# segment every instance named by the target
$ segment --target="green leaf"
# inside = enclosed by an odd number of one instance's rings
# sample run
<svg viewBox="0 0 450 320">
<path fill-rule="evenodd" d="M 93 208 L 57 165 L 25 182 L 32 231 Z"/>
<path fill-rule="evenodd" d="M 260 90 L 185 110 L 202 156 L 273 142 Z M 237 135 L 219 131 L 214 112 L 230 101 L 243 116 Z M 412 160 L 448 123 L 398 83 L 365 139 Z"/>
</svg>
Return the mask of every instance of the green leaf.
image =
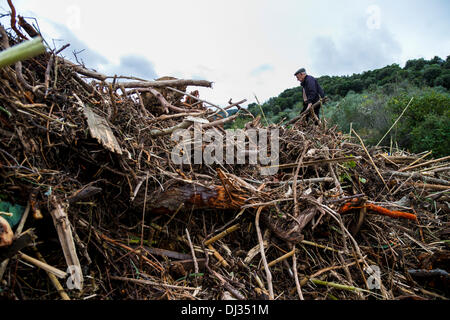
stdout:
<svg viewBox="0 0 450 320">
<path fill-rule="evenodd" d="M 11 113 L 7 110 L 1 106 L 0 107 L 0 111 L 2 111 L 6 113 L 8 117 L 11 117 Z"/>
</svg>

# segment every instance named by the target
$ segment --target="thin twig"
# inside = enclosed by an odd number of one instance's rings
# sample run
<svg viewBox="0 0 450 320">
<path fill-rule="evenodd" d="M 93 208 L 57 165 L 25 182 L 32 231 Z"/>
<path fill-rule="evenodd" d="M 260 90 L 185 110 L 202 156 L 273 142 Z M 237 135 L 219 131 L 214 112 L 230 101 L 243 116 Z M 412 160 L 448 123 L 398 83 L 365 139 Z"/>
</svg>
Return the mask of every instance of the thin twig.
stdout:
<svg viewBox="0 0 450 320">
<path fill-rule="evenodd" d="M 274 300 L 274 294 L 273 290 L 272 277 L 267 261 L 264 250 L 263 238 L 262 237 L 261 231 L 259 225 L 259 219 L 261 212 L 262 211 L 264 207 L 262 206 L 257 209 L 257 211 L 255 219 L 255 226 L 257 233 L 259 243 L 260 247 L 261 257 L 263 261 L 267 279 L 269 292 L 269 298 L 270 300 Z"/>
<path fill-rule="evenodd" d="M 188 229 L 186 228 L 185 230 L 188 241 L 191 251 L 192 257 L 194 264 L 194 270 L 197 275 L 199 273 L 199 269 L 197 260 L 194 249 L 190 236 Z"/>
</svg>

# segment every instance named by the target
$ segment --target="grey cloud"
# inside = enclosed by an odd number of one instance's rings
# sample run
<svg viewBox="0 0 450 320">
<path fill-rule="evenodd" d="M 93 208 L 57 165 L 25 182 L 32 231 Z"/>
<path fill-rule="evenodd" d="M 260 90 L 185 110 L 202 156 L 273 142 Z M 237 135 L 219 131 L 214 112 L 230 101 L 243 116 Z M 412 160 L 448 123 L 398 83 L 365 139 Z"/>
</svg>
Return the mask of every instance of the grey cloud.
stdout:
<svg viewBox="0 0 450 320">
<path fill-rule="evenodd" d="M 113 76 L 115 74 L 119 75 L 140 77 L 148 80 L 153 79 L 158 77 L 154 69 L 154 64 L 142 56 L 132 54 L 121 57 L 119 65 L 113 65 L 102 55 L 88 47 L 84 42 L 79 39 L 73 31 L 63 24 L 53 23 L 53 25 L 59 33 L 58 39 L 46 39 L 52 46 L 54 41 L 56 47 L 58 48 L 67 43 L 71 45 L 63 51 L 64 55 L 71 60 L 75 62 L 75 58 L 73 52 L 76 52 L 77 59 L 88 68 L 97 70 L 100 64 L 104 66 L 102 73 Z"/>
<path fill-rule="evenodd" d="M 158 78 L 157 74 L 155 71 L 153 63 L 144 57 L 143 56 L 131 54 L 132 55 L 122 56 L 120 59 L 120 65 L 107 68 L 107 73 L 112 75 L 114 74 L 126 76 L 132 76 L 142 78 L 148 80 Z"/>
<path fill-rule="evenodd" d="M 343 36 L 336 38 L 329 36 L 323 36 L 317 37 L 313 40 L 311 52 L 312 56 L 312 68 L 320 75 L 339 75 L 357 73 L 391 64 L 399 60 L 401 50 L 401 46 L 392 36 L 388 30 L 382 28 L 378 29 L 369 29 L 362 20 L 352 32 L 348 32 Z"/>
<path fill-rule="evenodd" d="M 45 39 L 53 46 L 53 41 L 57 49 L 67 43 L 71 44 L 68 48 L 63 51 L 64 55 L 71 60 L 75 62 L 75 58 L 73 52 L 76 52 L 76 54 L 78 61 L 84 63 L 86 67 L 91 68 L 96 68 L 99 64 L 103 64 L 108 63 L 108 60 L 103 56 L 94 50 L 90 49 L 84 42 L 79 39 L 73 31 L 69 29 L 66 25 L 57 23 L 52 23 L 55 28 L 59 32 L 60 36 L 56 39 Z"/>
</svg>

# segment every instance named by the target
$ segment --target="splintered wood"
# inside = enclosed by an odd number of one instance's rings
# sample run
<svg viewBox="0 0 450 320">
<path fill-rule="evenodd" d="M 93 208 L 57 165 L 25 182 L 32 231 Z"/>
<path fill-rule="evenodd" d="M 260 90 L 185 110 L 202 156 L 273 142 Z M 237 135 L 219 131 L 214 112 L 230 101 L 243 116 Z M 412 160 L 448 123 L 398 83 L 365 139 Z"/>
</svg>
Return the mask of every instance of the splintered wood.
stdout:
<svg viewBox="0 0 450 320">
<path fill-rule="evenodd" d="M 92 137 L 96 139 L 106 148 L 111 151 L 121 155 L 122 154 L 122 150 L 118 142 L 106 120 L 106 119 L 96 114 L 92 109 L 87 106 L 85 106 L 83 111 L 86 117 L 89 130 Z"/>
<path fill-rule="evenodd" d="M 83 278 L 81 266 L 77 253 L 75 246 L 74 241 L 71 224 L 69 220 L 66 212 L 62 204 L 58 202 L 54 196 L 51 199 L 54 210 L 51 211 L 51 215 L 53 219 L 54 224 L 58 234 L 59 239 L 66 261 L 70 276 L 78 280 L 77 289 L 81 290 L 83 283 Z"/>
</svg>

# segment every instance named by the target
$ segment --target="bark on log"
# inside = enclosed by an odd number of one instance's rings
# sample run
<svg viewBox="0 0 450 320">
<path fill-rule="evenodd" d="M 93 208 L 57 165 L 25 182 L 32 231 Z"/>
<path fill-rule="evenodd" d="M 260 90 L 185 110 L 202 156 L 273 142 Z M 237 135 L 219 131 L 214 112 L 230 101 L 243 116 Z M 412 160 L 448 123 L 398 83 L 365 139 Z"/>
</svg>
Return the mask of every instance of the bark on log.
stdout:
<svg viewBox="0 0 450 320">
<path fill-rule="evenodd" d="M 145 207 L 147 212 L 154 214 L 169 214 L 175 212 L 178 208 L 189 209 L 207 209 L 232 210 L 239 209 L 244 203 L 247 197 L 234 190 L 229 190 L 230 197 L 223 186 L 212 186 L 208 188 L 202 186 L 191 184 L 178 184 L 168 188 L 164 191 L 159 190 L 152 192 L 147 195 L 147 201 Z M 142 208 L 144 203 L 145 195 L 141 191 L 134 200 L 133 205 L 138 208 Z"/>
</svg>

